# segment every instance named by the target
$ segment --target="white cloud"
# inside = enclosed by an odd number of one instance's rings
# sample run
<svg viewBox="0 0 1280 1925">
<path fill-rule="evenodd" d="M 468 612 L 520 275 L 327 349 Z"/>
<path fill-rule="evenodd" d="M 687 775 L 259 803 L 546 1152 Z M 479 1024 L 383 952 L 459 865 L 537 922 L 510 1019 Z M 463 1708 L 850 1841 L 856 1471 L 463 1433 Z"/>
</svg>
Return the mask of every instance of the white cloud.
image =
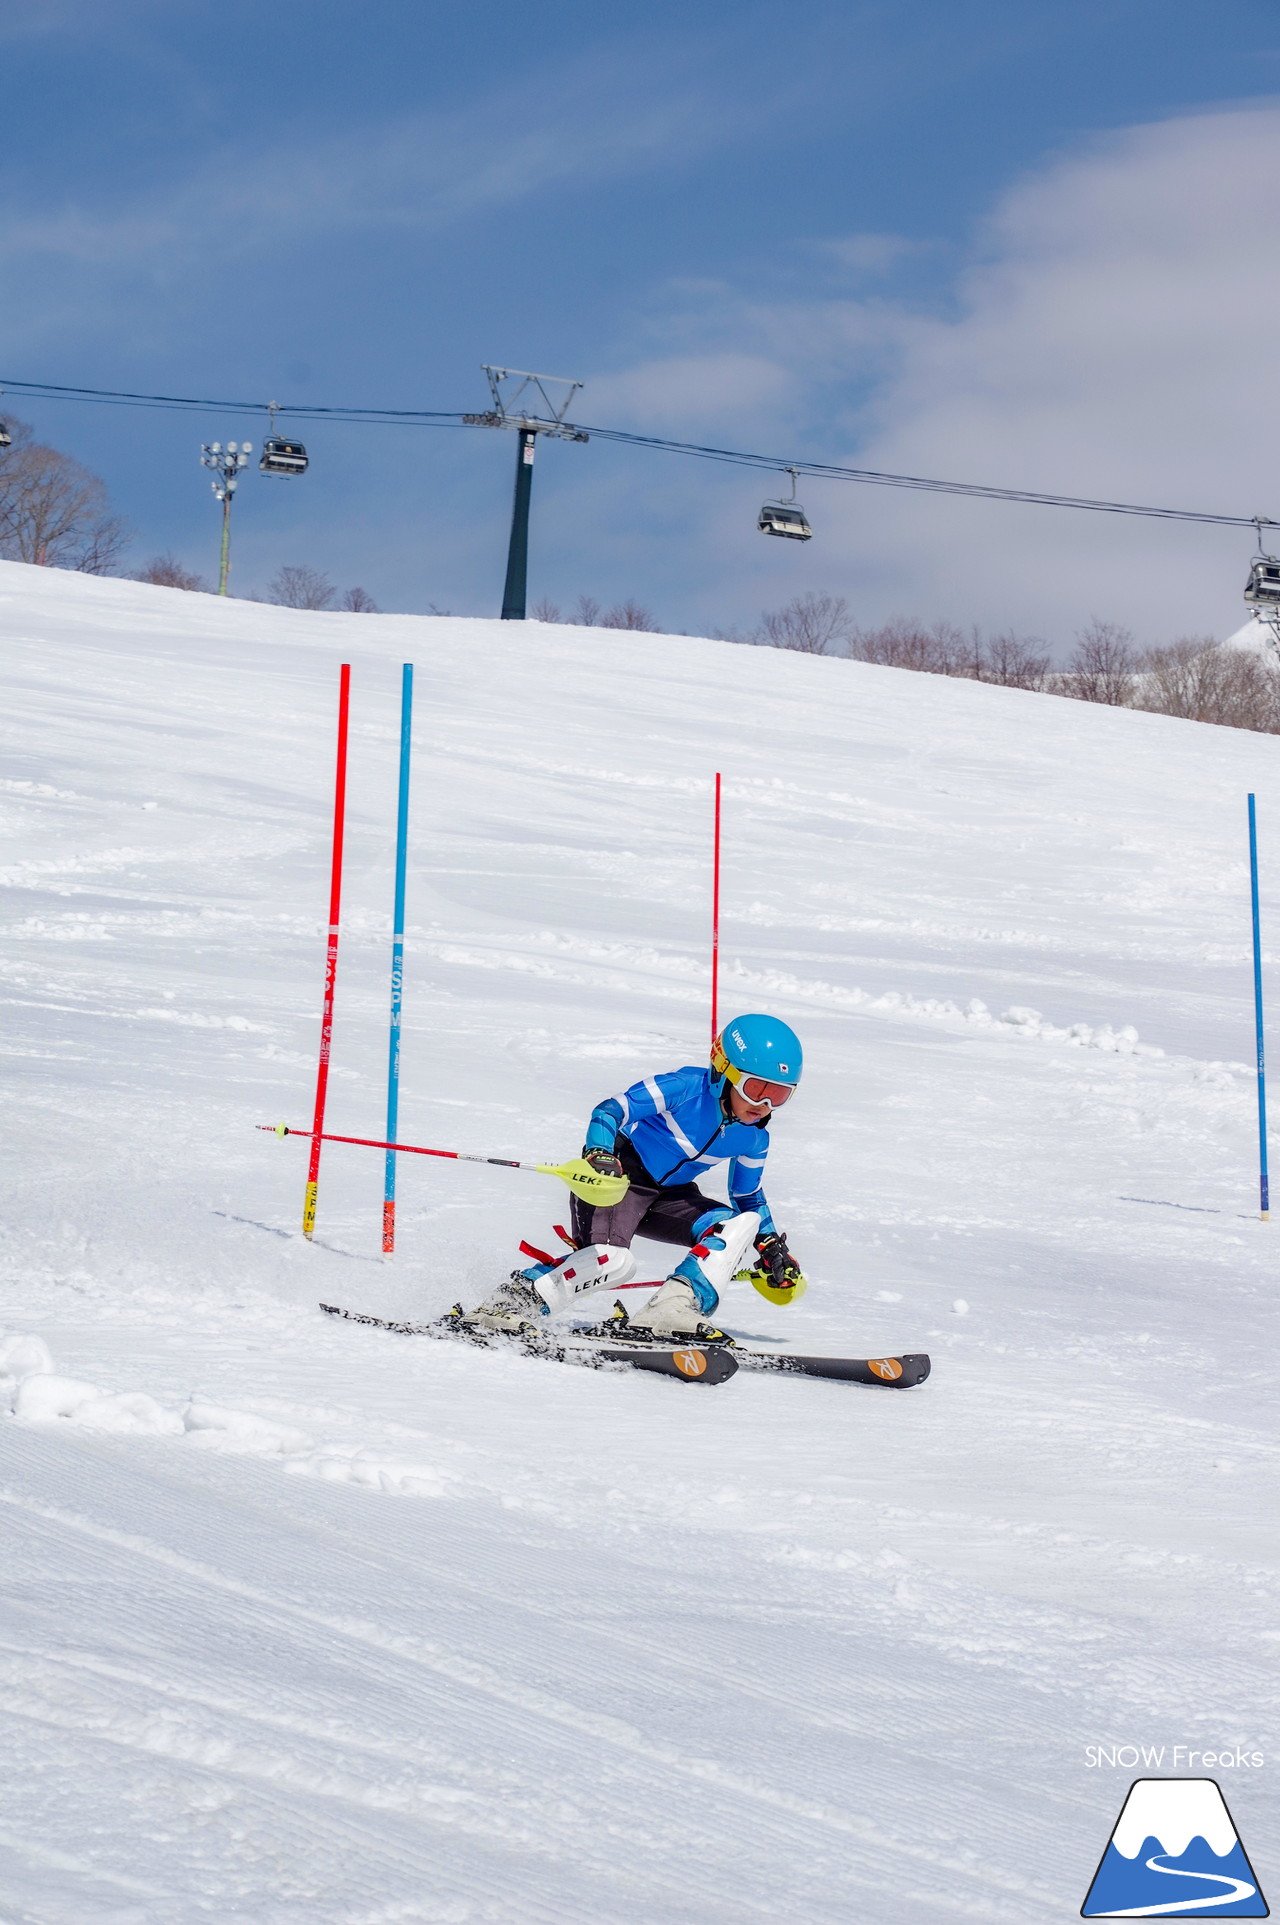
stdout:
<svg viewBox="0 0 1280 1925">
<path fill-rule="evenodd" d="M 1269 102 L 1126 130 L 1054 159 L 1009 190 L 987 223 L 941 317 L 887 299 L 735 302 L 719 290 L 704 300 L 699 322 L 686 299 L 669 325 L 689 343 L 700 325 L 709 340 L 702 396 L 692 353 L 685 360 L 690 440 L 715 417 L 720 369 L 749 368 L 760 407 L 728 445 L 811 453 L 864 468 L 1227 513 L 1280 515 L 1280 467 L 1272 424 L 1280 376 L 1280 108 Z M 683 483 L 706 501 L 701 563 L 721 545 L 743 614 L 812 584 L 846 593 L 868 621 L 899 611 L 1040 632 L 1063 646 L 1092 613 L 1127 624 L 1146 639 L 1235 629 L 1252 534 L 814 481 L 802 490 L 817 538 L 798 554 L 750 535 L 742 509 L 697 473 Z M 604 420 L 591 390 L 582 411 Z"/>
<path fill-rule="evenodd" d="M 398 228 L 427 233 L 476 213 L 517 205 L 567 182 L 643 171 L 686 158 L 723 137 L 726 121 L 708 102 L 641 71 L 617 76 L 606 60 L 583 60 L 574 72 L 560 75 L 555 93 L 506 89 L 451 113 L 416 113 L 322 138 L 291 137 L 276 146 L 249 143 L 193 163 L 175 178 L 122 199 L 109 186 L 61 206 L 11 204 L 0 222 L 0 246 L 9 276 L 22 261 L 63 260 L 73 265 L 144 266 L 161 259 L 222 261 L 320 235 Z"/>
<path fill-rule="evenodd" d="M 903 318 L 898 369 L 875 396 L 867 435 L 848 457 L 859 466 L 1218 512 L 1280 514 L 1280 477 L 1271 441 L 1271 417 L 1280 376 L 1276 318 L 1280 310 L 1280 110 L 1269 104 L 1130 130 L 1056 162 L 1017 186 L 994 213 L 979 259 L 963 277 L 958 317 L 943 322 Z M 1017 623 L 1061 637 L 1095 610 L 1154 636 L 1235 627 L 1249 536 L 1030 507 L 1003 507 L 860 490 L 834 499 L 823 517 L 874 569 L 880 603 Z"/>
<path fill-rule="evenodd" d="M 930 244 L 898 235 L 879 233 L 859 233 L 822 242 L 821 249 L 841 267 L 855 275 L 869 278 L 889 274 L 908 260 L 930 252 Z"/>
<path fill-rule="evenodd" d="M 590 382 L 590 405 L 585 397 L 576 404 L 576 413 L 612 425 L 643 419 L 646 431 L 685 439 L 691 421 L 701 429 L 740 423 L 744 416 L 773 415 L 795 400 L 798 382 L 793 372 L 764 355 L 728 352 L 658 358 L 616 375 L 595 376 Z"/>
<path fill-rule="evenodd" d="M 119 33 L 122 26 L 132 18 L 158 11 L 169 0 L 114 0 L 109 12 L 98 0 L 5 0 L 0 12 L 0 44 L 63 38 L 71 33 L 81 45 L 86 40 Z"/>
</svg>

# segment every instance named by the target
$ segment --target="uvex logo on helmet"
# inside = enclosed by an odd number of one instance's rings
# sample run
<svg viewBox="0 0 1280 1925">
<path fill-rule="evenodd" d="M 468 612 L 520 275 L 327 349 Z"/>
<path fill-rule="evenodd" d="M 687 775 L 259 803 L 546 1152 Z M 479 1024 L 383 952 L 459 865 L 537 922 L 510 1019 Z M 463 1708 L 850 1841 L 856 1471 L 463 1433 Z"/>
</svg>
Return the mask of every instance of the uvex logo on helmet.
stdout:
<svg viewBox="0 0 1280 1925">
<path fill-rule="evenodd" d="M 741 1050 L 745 1050 L 748 1046 L 739 1031 L 736 1028 L 730 1032 L 733 1040 Z"/>
</svg>

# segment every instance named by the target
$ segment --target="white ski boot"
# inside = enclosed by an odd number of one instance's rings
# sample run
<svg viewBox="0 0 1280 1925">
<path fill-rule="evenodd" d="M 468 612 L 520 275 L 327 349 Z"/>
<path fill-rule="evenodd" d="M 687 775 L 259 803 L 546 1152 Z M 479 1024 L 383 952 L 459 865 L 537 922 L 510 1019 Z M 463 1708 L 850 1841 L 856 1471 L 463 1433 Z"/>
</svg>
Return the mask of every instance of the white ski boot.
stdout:
<svg viewBox="0 0 1280 1925">
<path fill-rule="evenodd" d="M 635 1259 L 630 1250 L 619 1246 L 589 1245 L 557 1261 L 548 1261 L 514 1273 L 476 1308 L 458 1320 L 482 1329 L 516 1333 L 539 1329 L 541 1318 L 557 1315 L 595 1291 L 624 1283 L 635 1273 Z"/>
<path fill-rule="evenodd" d="M 502 1333 L 528 1335 L 537 1330 L 539 1319 L 547 1315 L 547 1306 L 528 1281 L 524 1272 L 516 1271 L 470 1312 L 464 1312 L 460 1303 L 450 1312 L 452 1321 L 469 1328 Z"/>
<path fill-rule="evenodd" d="M 759 1230 L 759 1216 L 753 1212 L 743 1212 L 709 1227 L 653 1297 L 634 1313 L 634 1325 L 654 1331 L 654 1335 L 711 1338 L 725 1335 L 707 1320 L 718 1306 L 719 1292 L 741 1268 Z"/>
</svg>

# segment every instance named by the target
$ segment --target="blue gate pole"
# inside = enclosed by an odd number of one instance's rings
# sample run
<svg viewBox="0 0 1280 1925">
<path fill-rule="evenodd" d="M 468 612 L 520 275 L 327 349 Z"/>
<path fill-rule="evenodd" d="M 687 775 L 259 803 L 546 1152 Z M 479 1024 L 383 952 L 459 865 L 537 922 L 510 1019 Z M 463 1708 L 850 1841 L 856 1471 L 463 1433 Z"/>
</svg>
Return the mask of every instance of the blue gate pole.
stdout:
<svg viewBox="0 0 1280 1925">
<path fill-rule="evenodd" d="M 413 670 L 411 663 L 402 665 L 402 697 L 391 986 L 386 1141 L 393 1144 L 397 1140 L 405 907 Z M 396 1152 L 389 1149 L 386 1154 L 383 1221 L 383 1252 L 386 1257 L 394 1254 L 395 1220 Z"/>
<path fill-rule="evenodd" d="M 1263 1000 L 1255 796 L 1250 792 L 1248 800 L 1255 1003 L 1257 1062 L 1259 1143 L 1260 1147 L 1260 1198 L 1261 1218 L 1269 1221 L 1269 1197 L 1265 1085 Z"/>
</svg>

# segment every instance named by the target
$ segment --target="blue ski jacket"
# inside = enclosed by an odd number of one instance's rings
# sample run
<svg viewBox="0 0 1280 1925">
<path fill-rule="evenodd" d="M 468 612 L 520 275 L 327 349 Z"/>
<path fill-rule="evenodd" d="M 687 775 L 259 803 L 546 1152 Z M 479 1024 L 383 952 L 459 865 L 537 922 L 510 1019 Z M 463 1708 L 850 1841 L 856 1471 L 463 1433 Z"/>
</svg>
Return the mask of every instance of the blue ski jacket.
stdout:
<svg viewBox="0 0 1280 1925">
<path fill-rule="evenodd" d="M 763 1236 L 774 1233 L 775 1227 L 761 1184 L 770 1142 L 767 1127 L 726 1118 L 710 1068 L 690 1066 L 646 1078 L 595 1106 L 588 1126 L 584 1150 L 615 1150 L 618 1135 L 628 1138 L 645 1168 L 661 1188 L 696 1182 L 714 1166 L 728 1161 L 728 1191 L 735 1210 L 758 1212 Z"/>
</svg>

